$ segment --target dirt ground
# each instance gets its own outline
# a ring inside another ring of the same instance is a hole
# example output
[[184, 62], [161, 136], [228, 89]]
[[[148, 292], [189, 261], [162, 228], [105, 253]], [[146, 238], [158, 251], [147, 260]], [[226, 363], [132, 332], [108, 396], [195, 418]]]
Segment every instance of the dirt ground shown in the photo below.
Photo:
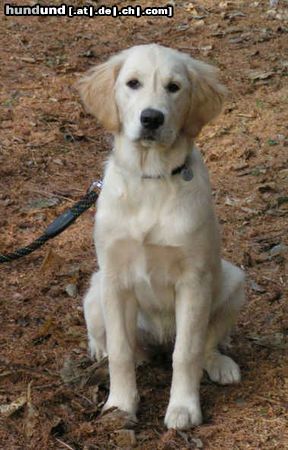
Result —
[[[197, 141], [210, 171], [215, 201], [223, 236], [223, 255], [246, 270], [247, 276], [247, 301], [234, 334], [230, 351], [242, 368], [242, 383], [236, 386], [217, 386], [204, 377], [201, 389], [204, 424], [188, 432], [167, 431], [163, 424], [171, 377], [171, 357], [157, 350], [152, 361], [138, 368], [137, 374], [141, 400], [137, 425], [133, 427], [115, 413], [100, 418], [101, 407], [108, 393], [107, 363], [98, 365], [89, 360], [82, 306], [82, 298], [96, 264], [92, 239], [94, 208], [86, 213], [67, 231], [30, 256], [13, 263], [1, 265], [0, 370], [0, 448], [6, 450], [31, 449], [65, 449], [83, 450], [123, 448], [154, 449], [188, 449], [203, 448], [209, 450], [288, 449], [287, 421], [288, 393], [287, 251], [288, 179], [287, 151], [288, 145], [288, 1], [280, 0], [276, 9], [269, 10], [269, 1], [218, 1], [187, 2], [175, 0], [174, 18], [152, 17], [132, 18], [4, 17], [2, 8], [0, 20], [1, 45], [0, 174], [0, 252], [6, 252], [29, 243], [61, 212], [78, 200], [93, 179], [101, 178], [103, 163], [111, 146], [111, 139], [89, 115], [84, 112], [74, 85], [79, 75], [117, 51], [135, 44], [156, 42], [182, 50], [195, 57], [218, 66], [229, 93], [223, 113], [213, 124], [205, 128]], [[96, 1], [70, 1], [71, 5], [101, 5]], [[148, 6], [153, 2], [142, 1], [140, 6]], [[56, 1], [40, 4], [62, 4]], [[34, 4], [30, 0], [18, 4]]]

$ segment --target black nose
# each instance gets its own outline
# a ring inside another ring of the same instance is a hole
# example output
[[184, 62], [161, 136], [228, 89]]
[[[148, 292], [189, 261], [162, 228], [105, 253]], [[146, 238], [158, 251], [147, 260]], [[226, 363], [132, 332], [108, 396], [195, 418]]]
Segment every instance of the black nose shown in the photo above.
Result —
[[150, 108], [146, 108], [148, 109], [143, 110], [140, 117], [141, 123], [142, 125], [145, 129], [154, 130], [160, 127], [164, 122], [164, 115], [161, 111], [154, 109]]

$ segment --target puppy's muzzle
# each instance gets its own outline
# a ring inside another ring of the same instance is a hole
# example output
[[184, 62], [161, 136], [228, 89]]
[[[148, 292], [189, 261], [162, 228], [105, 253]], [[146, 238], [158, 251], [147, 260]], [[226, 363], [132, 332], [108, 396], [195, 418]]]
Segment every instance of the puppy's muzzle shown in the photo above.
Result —
[[161, 125], [163, 125], [165, 119], [164, 115], [161, 111], [154, 109], [150, 108], [146, 108], [148, 109], [144, 109], [141, 113], [140, 120], [142, 126], [145, 130], [154, 131], [158, 129]]

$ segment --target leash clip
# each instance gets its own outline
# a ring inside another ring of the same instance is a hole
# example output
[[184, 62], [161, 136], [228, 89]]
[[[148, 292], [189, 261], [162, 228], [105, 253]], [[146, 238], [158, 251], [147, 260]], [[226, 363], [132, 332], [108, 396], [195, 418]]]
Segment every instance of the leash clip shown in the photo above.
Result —
[[96, 189], [101, 190], [103, 186], [103, 181], [101, 180], [97, 180], [93, 181], [87, 191], [87, 193], [90, 193]]

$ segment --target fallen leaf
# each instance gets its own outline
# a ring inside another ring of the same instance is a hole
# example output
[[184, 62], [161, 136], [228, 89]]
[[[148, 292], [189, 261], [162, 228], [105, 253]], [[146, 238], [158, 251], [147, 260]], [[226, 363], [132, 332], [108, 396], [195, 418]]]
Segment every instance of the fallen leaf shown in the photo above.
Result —
[[233, 169], [236, 171], [241, 171], [248, 168], [250, 166], [246, 163], [239, 163], [241, 164], [237, 164], [233, 166]]
[[37, 61], [32, 57], [30, 57], [26, 56], [28, 57], [23, 56], [22, 58], [21, 56], [21, 61], [30, 63], [34, 63]]
[[234, 198], [230, 198], [227, 196], [225, 200], [225, 205], [232, 206], [234, 206], [238, 204], [239, 203], [239, 199]]
[[66, 358], [64, 362], [63, 366], [60, 372], [61, 379], [67, 384], [75, 384], [79, 385], [83, 387], [87, 385], [106, 385], [109, 379], [108, 362], [107, 358], [105, 358], [99, 362], [95, 362], [91, 365], [91, 359], [85, 358], [79, 361], [76, 361], [70, 358]]
[[73, 360], [69, 358], [68, 358], [64, 360], [64, 363], [62, 369], [61, 367], [60, 373], [61, 379], [62, 379], [64, 383], [69, 384], [79, 380], [81, 378], [82, 374], [81, 370], [79, 370], [78, 363]]
[[223, 1], [219, 3], [219, 8], [224, 9], [229, 8], [227, 7], [232, 5], [232, 3], [228, 1], [227, 1]]
[[59, 204], [60, 202], [59, 198], [53, 197], [49, 198], [43, 198], [32, 200], [23, 208], [23, 212], [24, 211], [32, 209], [37, 209], [50, 208], [55, 206]]
[[245, 15], [242, 11], [236, 11], [229, 13], [228, 16], [229, 19], [233, 19], [237, 17], [246, 17], [246, 13]]
[[240, 207], [241, 210], [246, 213], [251, 214], [256, 214], [256, 215], [260, 212], [254, 208], [254, 209], [246, 207]]
[[276, 245], [271, 248], [270, 253], [271, 257], [278, 256], [283, 254], [287, 252], [288, 248], [288, 246], [285, 245], [281, 243], [277, 245]]
[[196, 11], [196, 8], [194, 4], [192, 3], [188, 3], [187, 5], [186, 3], [185, 9], [186, 11], [192, 13], [194, 11]]
[[52, 160], [55, 164], [62, 166], [64, 166], [64, 164], [62, 160], [58, 158], [56, 158]]
[[265, 72], [264, 72], [254, 71], [254, 70], [249, 73], [248, 72], [248, 77], [253, 81], [261, 80], [265, 80], [271, 78], [274, 74], [275, 73], [271, 71]]
[[250, 285], [251, 289], [255, 292], [260, 293], [265, 293], [266, 291], [266, 289], [255, 282], [256, 281], [251, 280]]
[[40, 272], [43, 273], [48, 271], [49, 270], [53, 270], [58, 271], [61, 265], [63, 264], [64, 260], [50, 247], [48, 251], [45, 256], [40, 268]]
[[241, 36], [237, 36], [239, 37], [231, 38], [230, 37], [229, 42], [233, 44], [236, 44], [244, 42], [245, 38]]
[[208, 45], [200, 47], [200, 49], [206, 57], [207, 56], [208, 56], [212, 50], [213, 49], [213, 45]]
[[193, 29], [196, 30], [196, 29], [204, 27], [205, 23], [206, 22], [202, 19], [200, 20], [199, 20], [193, 24], [192, 29], [193, 31]]
[[20, 409], [26, 404], [27, 400], [27, 396], [28, 395], [24, 394], [20, 396], [20, 397], [9, 404], [6, 404], [0, 405], [0, 415], [5, 416], [3, 417], [8, 417], [10, 416]]
[[65, 290], [69, 297], [75, 298], [77, 295], [78, 289], [77, 291], [77, 286], [75, 284], [69, 283], [71, 284], [66, 285]]

